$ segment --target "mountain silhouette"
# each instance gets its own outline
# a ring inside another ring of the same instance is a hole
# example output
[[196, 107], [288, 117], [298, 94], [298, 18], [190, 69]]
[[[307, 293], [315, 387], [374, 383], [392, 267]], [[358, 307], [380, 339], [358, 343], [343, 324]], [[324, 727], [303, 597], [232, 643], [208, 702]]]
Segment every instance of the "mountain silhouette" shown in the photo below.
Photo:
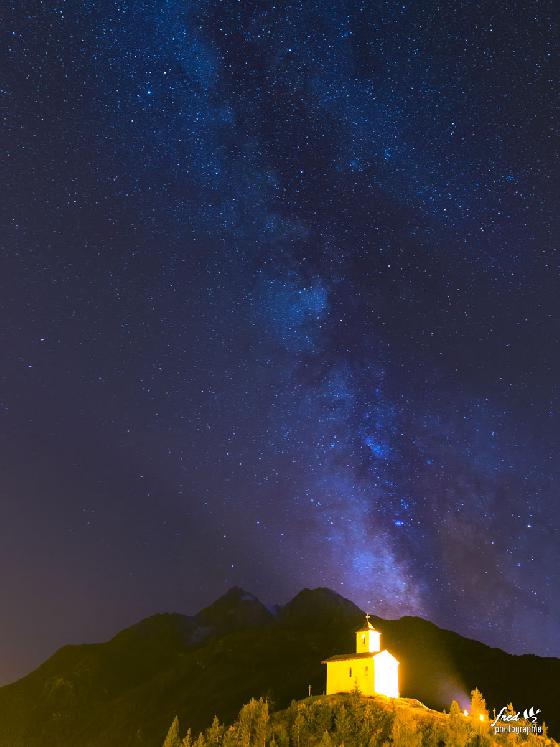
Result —
[[[354, 630], [363, 623], [363, 613], [355, 604], [328, 589], [304, 589], [286, 605], [271, 611], [254, 596], [239, 588], [234, 588], [194, 616], [160, 613], [124, 630], [105, 643], [65, 646], [23, 679], [0, 689], [0, 747], [160, 747], [171, 719], [178, 713], [183, 726], [196, 732], [208, 726], [215, 713], [225, 723], [234, 720], [241, 706], [252, 697], [266, 696], [277, 709], [307, 695], [310, 684], [314, 695], [324, 692], [326, 674], [320, 660], [332, 655], [354, 651]], [[516, 656], [448, 631], [416, 616], [387, 621], [373, 616], [372, 623], [382, 634], [382, 644], [400, 660], [401, 693], [437, 709], [449, 708], [452, 698], [467, 702], [471, 688], [479, 687], [489, 706], [499, 709], [511, 701], [517, 709], [537, 707], [555, 737], [559, 732], [560, 659], [528, 655]]]

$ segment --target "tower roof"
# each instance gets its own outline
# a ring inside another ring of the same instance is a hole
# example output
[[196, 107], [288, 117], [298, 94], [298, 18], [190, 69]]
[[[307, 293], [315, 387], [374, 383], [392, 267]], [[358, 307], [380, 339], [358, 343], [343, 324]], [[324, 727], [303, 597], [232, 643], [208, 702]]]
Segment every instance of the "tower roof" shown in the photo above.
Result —
[[357, 634], [359, 632], [365, 632], [373, 630], [375, 630], [372, 625], [370, 621], [370, 617], [369, 613], [365, 615], [366, 620], [366, 624], [356, 630]]

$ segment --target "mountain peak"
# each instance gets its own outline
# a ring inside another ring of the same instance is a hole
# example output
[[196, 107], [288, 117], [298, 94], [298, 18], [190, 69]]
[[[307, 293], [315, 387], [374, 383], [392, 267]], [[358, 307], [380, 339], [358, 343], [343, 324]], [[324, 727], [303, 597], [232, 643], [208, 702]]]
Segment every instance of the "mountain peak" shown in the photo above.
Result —
[[322, 587], [312, 589], [306, 588], [297, 594], [293, 599], [280, 609], [280, 615], [283, 621], [297, 625], [308, 625], [314, 627], [322, 625], [329, 626], [340, 625], [345, 626], [358, 624], [363, 617], [363, 613], [354, 603], [330, 589]]
[[230, 588], [220, 597], [216, 601], [227, 598], [230, 599], [248, 600], [259, 601], [257, 597], [252, 594], [241, 587], [235, 585]]
[[267, 608], [254, 595], [235, 585], [210, 605], [199, 612], [194, 618], [198, 625], [211, 628], [216, 631], [224, 631], [262, 625], [272, 621], [273, 617]]

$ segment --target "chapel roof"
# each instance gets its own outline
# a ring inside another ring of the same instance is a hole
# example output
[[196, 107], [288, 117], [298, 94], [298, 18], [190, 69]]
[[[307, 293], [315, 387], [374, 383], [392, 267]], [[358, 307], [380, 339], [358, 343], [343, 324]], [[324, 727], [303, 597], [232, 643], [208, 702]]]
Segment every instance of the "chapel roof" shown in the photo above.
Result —
[[345, 660], [356, 659], [373, 658], [376, 654], [381, 652], [366, 652], [362, 653], [346, 654], [332, 656], [321, 662], [326, 663], [332, 661], [341, 661]]

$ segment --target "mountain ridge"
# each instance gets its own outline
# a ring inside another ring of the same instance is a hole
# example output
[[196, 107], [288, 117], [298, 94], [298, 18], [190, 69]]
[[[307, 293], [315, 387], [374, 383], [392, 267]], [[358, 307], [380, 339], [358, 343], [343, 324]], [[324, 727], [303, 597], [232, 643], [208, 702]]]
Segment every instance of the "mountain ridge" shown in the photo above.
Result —
[[[235, 718], [241, 706], [253, 696], [268, 697], [277, 707], [285, 707], [294, 698], [304, 697], [310, 684], [315, 694], [324, 690], [325, 672], [320, 663], [326, 656], [354, 651], [354, 631], [363, 621], [363, 612], [353, 602], [324, 587], [303, 590], [273, 613], [253, 595], [236, 586], [194, 615], [164, 613], [150, 616], [123, 630], [104, 643], [65, 646], [23, 678], [0, 689], [0, 747], [110, 747], [128, 744], [140, 747], [160, 747], [164, 730], [177, 712], [184, 724], [198, 731], [206, 727], [215, 713], [225, 722]], [[560, 680], [560, 659], [525, 654], [515, 655], [439, 627], [425, 619], [407, 615], [394, 621], [373, 616], [372, 622], [382, 633], [383, 643], [401, 662], [401, 692], [440, 710], [449, 707], [452, 698], [465, 700], [473, 686], [478, 686], [491, 706], [499, 708], [512, 700], [518, 708], [540, 707], [552, 733], [559, 727], [553, 714]]]

